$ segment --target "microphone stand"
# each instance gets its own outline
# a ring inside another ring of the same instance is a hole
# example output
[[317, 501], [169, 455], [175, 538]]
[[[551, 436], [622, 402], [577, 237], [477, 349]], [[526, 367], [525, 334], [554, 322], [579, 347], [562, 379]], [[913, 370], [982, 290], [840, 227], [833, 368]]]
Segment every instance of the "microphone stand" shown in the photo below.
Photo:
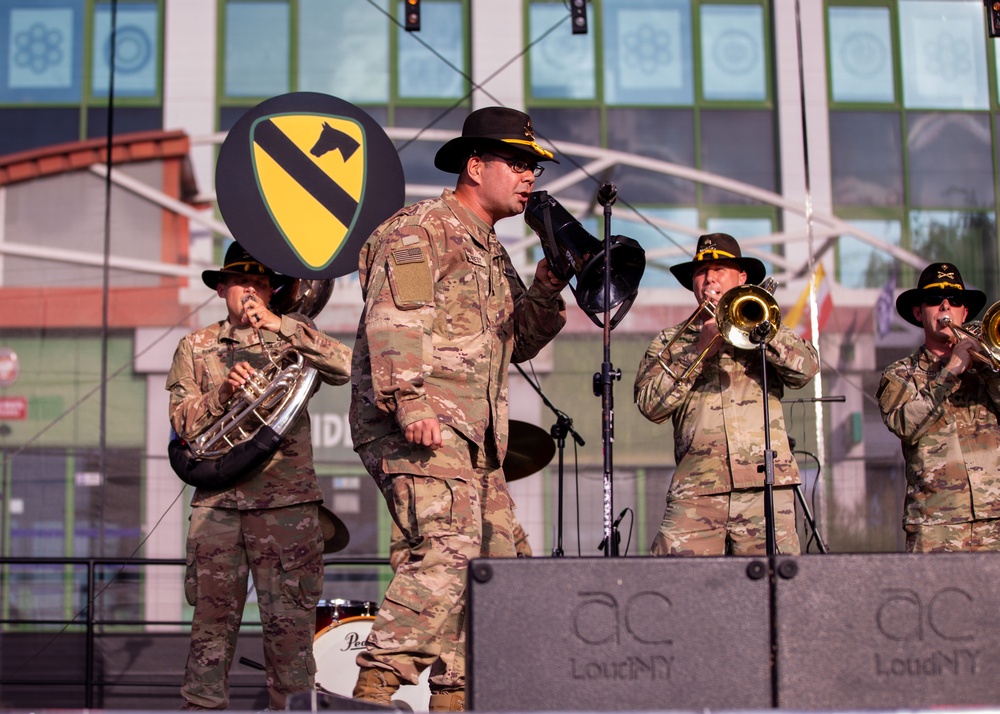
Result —
[[617, 188], [613, 182], [605, 182], [598, 191], [598, 199], [604, 209], [604, 283], [603, 360], [601, 372], [593, 376], [594, 395], [602, 397], [602, 431], [604, 463], [604, 492], [603, 509], [604, 537], [599, 547], [606, 557], [618, 556], [620, 538], [613, 520], [612, 449], [614, 428], [613, 421], [613, 381], [621, 379], [621, 369], [614, 370], [611, 363], [610, 348], [611, 318], [610, 313], [611, 291], [610, 261], [611, 247], [611, 221], [612, 207], [617, 197]]
[[758, 344], [761, 360], [762, 371], [761, 378], [764, 424], [764, 464], [757, 467], [759, 472], [763, 472], [765, 476], [764, 483], [765, 550], [767, 556], [773, 556], [777, 554], [777, 545], [773, 490], [774, 482], [774, 460], [777, 453], [772, 449], [770, 427], [769, 405], [767, 379], [767, 363], [766, 358], [767, 334], [771, 327], [770, 321], [764, 320], [752, 330], [749, 339]]
[[557, 535], [556, 544], [552, 552], [552, 557], [563, 557], [563, 528], [564, 514], [563, 510], [564, 492], [564, 454], [567, 433], [572, 434], [575, 442], [582, 448], [585, 444], [584, 440], [573, 428], [573, 420], [553, 405], [543, 392], [538, 384], [534, 382], [519, 364], [513, 364], [522, 376], [540, 397], [544, 405], [548, 407], [556, 416], [557, 420], [550, 430], [550, 435], [556, 440], [558, 457], [558, 496]]

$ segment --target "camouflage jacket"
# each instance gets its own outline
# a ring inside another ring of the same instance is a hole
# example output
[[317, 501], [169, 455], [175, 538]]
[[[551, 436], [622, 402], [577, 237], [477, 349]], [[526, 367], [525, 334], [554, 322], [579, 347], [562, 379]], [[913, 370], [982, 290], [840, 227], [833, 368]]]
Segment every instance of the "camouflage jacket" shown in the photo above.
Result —
[[935, 525], [966, 522], [976, 519], [1000, 518], [1000, 428], [997, 421], [1000, 408], [1000, 377], [985, 379], [970, 373], [957, 375], [945, 369], [938, 359], [922, 347], [916, 353], [891, 365], [884, 370], [877, 395], [883, 420], [890, 431], [900, 438], [906, 466], [907, 491], [904, 508], [904, 524]]
[[[685, 381], [674, 380], [659, 363], [657, 355], [679, 329], [679, 325], [663, 331], [652, 341], [641, 362], [635, 382], [634, 397], [639, 410], [652, 422], [661, 423], [670, 417], [674, 428], [674, 457], [677, 464], [670, 489], [671, 497], [682, 497], [726, 493], [733, 489], [764, 487], [764, 474], [757, 469], [764, 464], [764, 437], [760, 355], [758, 350], [738, 349], [724, 343], [717, 354], [703, 361]], [[782, 327], [766, 347], [769, 416], [772, 449], [777, 452], [774, 465], [776, 486], [800, 483], [798, 467], [790, 452], [780, 400], [786, 387], [799, 388], [807, 384], [819, 370], [818, 356], [813, 346], [786, 327]], [[701, 326], [696, 324], [693, 329], [686, 331], [662, 357], [675, 373], [681, 375], [700, 353], [697, 347]]]
[[[178, 345], [167, 380], [167, 388], [170, 392], [170, 420], [172, 428], [181, 438], [192, 439], [215, 423], [225, 410], [218, 398], [218, 389], [236, 362], [247, 361], [255, 368], [261, 368], [267, 361], [253, 330], [235, 330], [227, 319], [185, 336]], [[255, 473], [232, 488], [216, 491], [196, 489], [191, 505], [245, 509], [261, 509], [323, 500], [313, 467], [309, 413], [303, 411], [276, 453]], [[328, 384], [345, 384], [349, 378], [350, 349], [322, 332], [286, 316], [282, 318], [278, 334], [263, 330], [260, 335], [265, 343], [277, 345], [284, 343], [294, 348], [318, 370], [321, 379]]]
[[483, 446], [490, 432], [500, 461], [506, 453], [507, 433], [508, 365], [533, 358], [565, 325], [565, 304], [559, 293], [536, 281], [526, 289], [492, 228], [460, 204], [449, 189], [440, 198], [421, 201], [398, 211], [371, 235], [360, 253], [359, 276], [365, 303], [354, 348], [350, 418], [353, 442], [357, 447], [394, 432], [399, 433], [410, 423], [434, 416], [475, 444]]

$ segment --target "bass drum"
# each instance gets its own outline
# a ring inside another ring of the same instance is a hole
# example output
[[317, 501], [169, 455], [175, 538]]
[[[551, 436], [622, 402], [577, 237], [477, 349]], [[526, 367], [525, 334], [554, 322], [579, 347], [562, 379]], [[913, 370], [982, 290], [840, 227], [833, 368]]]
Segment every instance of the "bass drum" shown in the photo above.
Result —
[[[346, 697], [352, 696], [359, 670], [356, 660], [357, 653], [365, 648], [365, 642], [375, 620], [375, 616], [356, 616], [334, 622], [317, 633], [314, 642], [314, 655], [317, 667], [316, 684], [320, 690]], [[401, 685], [393, 700], [399, 708], [419, 712], [427, 712], [429, 708], [430, 691], [428, 682], [429, 668], [422, 671], [418, 685]]]

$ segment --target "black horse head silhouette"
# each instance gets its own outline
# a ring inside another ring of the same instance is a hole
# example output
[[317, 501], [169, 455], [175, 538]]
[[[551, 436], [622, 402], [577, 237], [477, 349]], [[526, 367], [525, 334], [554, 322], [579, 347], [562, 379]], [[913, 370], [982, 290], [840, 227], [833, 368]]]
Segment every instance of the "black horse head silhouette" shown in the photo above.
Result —
[[309, 153], [318, 158], [331, 151], [339, 150], [344, 160], [348, 160], [360, 146], [357, 141], [345, 133], [334, 128], [329, 123], [324, 122], [320, 135]]

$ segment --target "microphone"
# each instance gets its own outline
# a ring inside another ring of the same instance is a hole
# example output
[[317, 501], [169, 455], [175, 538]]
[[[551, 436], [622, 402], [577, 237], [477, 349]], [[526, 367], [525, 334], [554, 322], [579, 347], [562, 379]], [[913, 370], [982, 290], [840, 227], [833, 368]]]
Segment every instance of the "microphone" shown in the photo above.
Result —
[[[611, 529], [613, 533], [615, 545], [615, 550], [614, 554], [617, 554], [617, 546], [620, 541], [620, 537], [616, 530], [629, 510], [627, 506], [621, 512], [618, 517], [613, 523]], [[603, 538], [598, 546], [598, 551], [604, 551], [607, 546], [607, 538]]]
[[771, 329], [771, 322], [768, 320], [763, 320], [752, 329], [749, 336], [750, 341], [756, 344], [760, 344], [765, 341], [766, 338]]
[[614, 183], [609, 181], [604, 183], [598, 190], [598, 201], [603, 206], [609, 206], [615, 204], [617, 197], [617, 188]]

